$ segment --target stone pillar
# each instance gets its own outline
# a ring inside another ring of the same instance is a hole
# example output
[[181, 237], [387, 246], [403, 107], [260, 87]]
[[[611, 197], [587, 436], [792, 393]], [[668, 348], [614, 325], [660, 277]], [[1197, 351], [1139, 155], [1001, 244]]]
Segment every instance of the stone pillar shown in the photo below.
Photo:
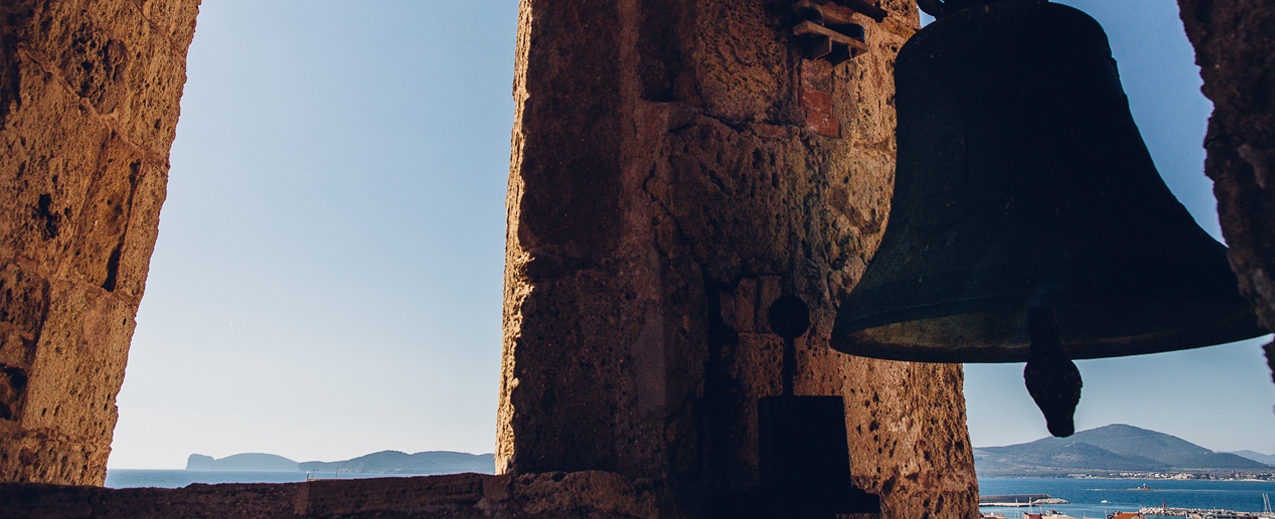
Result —
[[[881, 238], [890, 199], [895, 157], [892, 67], [896, 51], [918, 26], [914, 1], [885, 0], [890, 17], [867, 26], [868, 53], [837, 67], [802, 59], [788, 42], [788, 0], [522, 0], [514, 91], [517, 107], [509, 188], [502, 386], [498, 423], [497, 465], [500, 472], [611, 471], [658, 486], [669, 515], [707, 516], [716, 498], [757, 484], [757, 398], [779, 393], [782, 341], [769, 331], [764, 312], [780, 294], [797, 294], [811, 306], [813, 327], [799, 342], [797, 395], [844, 395], [854, 476], [860, 486], [883, 495], [884, 517], [975, 517], [977, 488], [965, 419], [960, 366], [890, 362], [845, 356], [826, 347], [837, 304], [858, 279]], [[809, 91], [831, 93], [831, 106], [813, 110]]]
[[[1180, 14], [1194, 48], [1204, 83], [1203, 92], [1215, 105], [1204, 144], [1208, 153], [1204, 171], [1213, 180], [1221, 227], [1229, 247], [1231, 264], [1239, 279], [1241, 292], [1253, 302], [1262, 325], [1269, 330], [1275, 330], [1275, 80], [1272, 75], [1275, 64], [1275, 40], [1269, 35], [1275, 24], [1275, 7], [1263, 0], [1179, 0]], [[1275, 378], [1275, 344], [1265, 348]]]
[[117, 413], [115, 403], [155, 240], [183, 84], [186, 51], [193, 34], [199, 0], [5, 0], [0, 6], [0, 481], [102, 485]]

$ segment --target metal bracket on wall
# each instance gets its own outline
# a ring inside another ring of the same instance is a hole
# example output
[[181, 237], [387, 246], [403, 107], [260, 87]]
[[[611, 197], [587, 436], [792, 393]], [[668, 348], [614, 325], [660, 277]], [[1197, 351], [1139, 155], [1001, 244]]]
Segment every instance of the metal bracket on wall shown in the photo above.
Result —
[[858, 0], [795, 0], [790, 8], [793, 40], [804, 59], [800, 67], [799, 103], [806, 112], [807, 127], [818, 134], [840, 139], [840, 124], [834, 110], [832, 91], [832, 73], [834, 67], [867, 51], [865, 26], [871, 23], [880, 23], [889, 14], [881, 7]]
[[883, 21], [888, 13], [879, 7], [857, 0], [796, 0], [791, 7], [794, 40], [804, 57], [811, 60], [822, 59], [835, 66], [867, 51], [864, 24]]

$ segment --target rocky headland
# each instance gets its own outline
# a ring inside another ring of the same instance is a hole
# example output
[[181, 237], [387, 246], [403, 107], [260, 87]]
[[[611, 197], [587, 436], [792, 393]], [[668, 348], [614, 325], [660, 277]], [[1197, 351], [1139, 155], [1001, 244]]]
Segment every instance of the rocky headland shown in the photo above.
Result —
[[494, 454], [473, 454], [445, 451], [431, 451], [409, 454], [398, 451], [387, 450], [342, 461], [326, 462], [319, 461], [297, 462], [279, 455], [260, 453], [244, 453], [217, 459], [201, 454], [190, 454], [185, 470], [216, 471], [299, 471], [323, 473], [328, 472], [419, 475], [430, 475], [466, 473], [495, 474]]

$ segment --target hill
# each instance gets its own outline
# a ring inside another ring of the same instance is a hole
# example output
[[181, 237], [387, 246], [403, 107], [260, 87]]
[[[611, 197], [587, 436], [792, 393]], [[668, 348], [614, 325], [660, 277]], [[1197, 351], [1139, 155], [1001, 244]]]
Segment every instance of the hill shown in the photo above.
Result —
[[1000, 447], [974, 448], [976, 471], [980, 477], [997, 477], [1052, 476], [1080, 473], [1097, 475], [1120, 472], [1194, 471], [1271, 472], [1275, 467], [1234, 454], [1215, 452], [1170, 435], [1122, 424], [1116, 424], [1077, 433], [1069, 438], [1045, 438], [1029, 443]]
[[281, 471], [294, 472], [298, 470], [298, 463], [284, 457], [271, 454], [257, 453], [242, 453], [217, 460], [207, 455], [193, 454], [188, 457], [186, 470], [217, 471]]
[[343, 472], [363, 473], [410, 474], [428, 475], [470, 472], [491, 474], [495, 472], [494, 454], [477, 455], [457, 452], [439, 451], [422, 452], [410, 455], [399, 451], [383, 451], [340, 462], [305, 462], [299, 464], [302, 471], [326, 472], [339, 470]]
[[431, 451], [409, 454], [397, 451], [383, 451], [348, 460], [333, 462], [320, 462], [316, 461], [300, 463], [278, 455], [257, 453], [238, 454], [220, 459], [193, 453], [188, 459], [186, 470], [223, 471], [313, 471], [318, 473], [333, 472], [429, 475], [471, 472], [492, 474], [495, 470], [494, 454], [477, 455], [464, 453], [443, 451]]
[[1140, 455], [1166, 464], [1173, 467], [1191, 469], [1266, 469], [1271, 468], [1264, 464], [1232, 454], [1215, 452], [1170, 435], [1122, 424], [1115, 424], [1078, 433], [1070, 439], [1096, 446], [1123, 455]]
[[1168, 465], [1143, 457], [1127, 457], [1085, 443], [1069, 441], [1051, 441], [1055, 438], [1047, 438], [1035, 442], [1010, 446], [975, 449], [976, 473], [981, 476], [1043, 476], [1081, 472], [1093, 470], [1108, 471], [1152, 471], [1169, 469]]
[[1239, 451], [1230, 453], [1252, 460], [1271, 465], [1275, 465], [1275, 455], [1270, 455], [1258, 453], [1250, 450]]

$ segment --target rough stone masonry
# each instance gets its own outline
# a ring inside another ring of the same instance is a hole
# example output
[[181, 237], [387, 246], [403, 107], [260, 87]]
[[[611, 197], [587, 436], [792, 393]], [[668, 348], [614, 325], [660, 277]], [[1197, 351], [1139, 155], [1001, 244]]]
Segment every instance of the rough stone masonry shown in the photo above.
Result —
[[[373, 484], [217, 486], [175, 490], [117, 491], [32, 484], [101, 485], [116, 415], [114, 406], [155, 233], [198, 0], [6, 0], [0, 4], [0, 389], [0, 482], [0, 517], [246, 516], [665, 517], [702, 515], [713, 499], [756, 482], [754, 400], [778, 392], [779, 340], [766, 328], [765, 307], [781, 294], [797, 294], [813, 307], [813, 329], [800, 343], [798, 393], [843, 395], [856, 482], [884, 496], [885, 517], [969, 517], [975, 512], [975, 483], [964, 424], [960, 368], [845, 357], [826, 348], [833, 307], [860, 275], [886, 224], [893, 166], [890, 60], [916, 26], [915, 6], [904, 0], [884, 0], [891, 16], [867, 27], [868, 53], [836, 68], [802, 60], [784, 42], [786, 0], [522, 0], [515, 91], [518, 110], [510, 177], [504, 356], [498, 451], [501, 469], [521, 476], [467, 480], [419, 478]], [[1268, 326], [1275, 315], [1271, 181], [1275, 5], [1257, 0], [1179, 0], [1215, 112], [1206, 144], [1222, 222], [1242, 284]], [[811, 131], [798, 91], [829, 78], [836, 130]]]
[[[861, 487], [882, 494], [884, 517], [971, 517], [977, 515], [977, 488], [965, 422], [961, 367], [871, 360], [838, 354], [827, 346], [837, 303], [854, 286], [881, 237], [889, 208], [895, 156], [892, 64], [899, 47], [919, 27], [915, 3], [899, 0], [882, 2], [890, 14], [882, 23], [866, 23], [867, 53], [840, 66], [802, 59], [788, 42], [790, 2], [777, 0], [529, 0], [521, 3], [515, 87], [517, 109], [508, 200], [504, 359], [497, 452], [498, 470], [519, 472], [602, 470], [661, 483], [669, 513], [706, 514], [716, 501], [757, 484], [757, 398], [779, 393], [782, 341], [767, 328], [766, 309], [779, 295], [796, 294], [811, 306], [813, 327], [799, 343], [797, 394], [844, 396], [854, 476]], [[840, 138], [810, 126], [800, 95], [827, 77]]]
[[117, 413], [115, 403], [155, 240], [183, 84], [186, 52], [193, 35], [198, 0], [6, 0], [0, 4], [0, 480], [102, 485]]
[[[1262, 325], [1268, 330], [1275, 330], [1275, 195], [1275, 100], [1275, 38], [1271, 35], [1275, 24], [1275, 5], [1259, 0], [1179, 0], [1180, 14], [1194, 48], [1204, 83], [1202, 91], [1215, 105], [1204, 144], [1208, 153], [1204, 171], [1213, 180], [1221, 227], [1229, 247], [1231, 264], [1239, 279], [1241, 292], [1253, 302]], [[1275, 380], [1275, 344], [1265, 346], [1268, 362]]]

